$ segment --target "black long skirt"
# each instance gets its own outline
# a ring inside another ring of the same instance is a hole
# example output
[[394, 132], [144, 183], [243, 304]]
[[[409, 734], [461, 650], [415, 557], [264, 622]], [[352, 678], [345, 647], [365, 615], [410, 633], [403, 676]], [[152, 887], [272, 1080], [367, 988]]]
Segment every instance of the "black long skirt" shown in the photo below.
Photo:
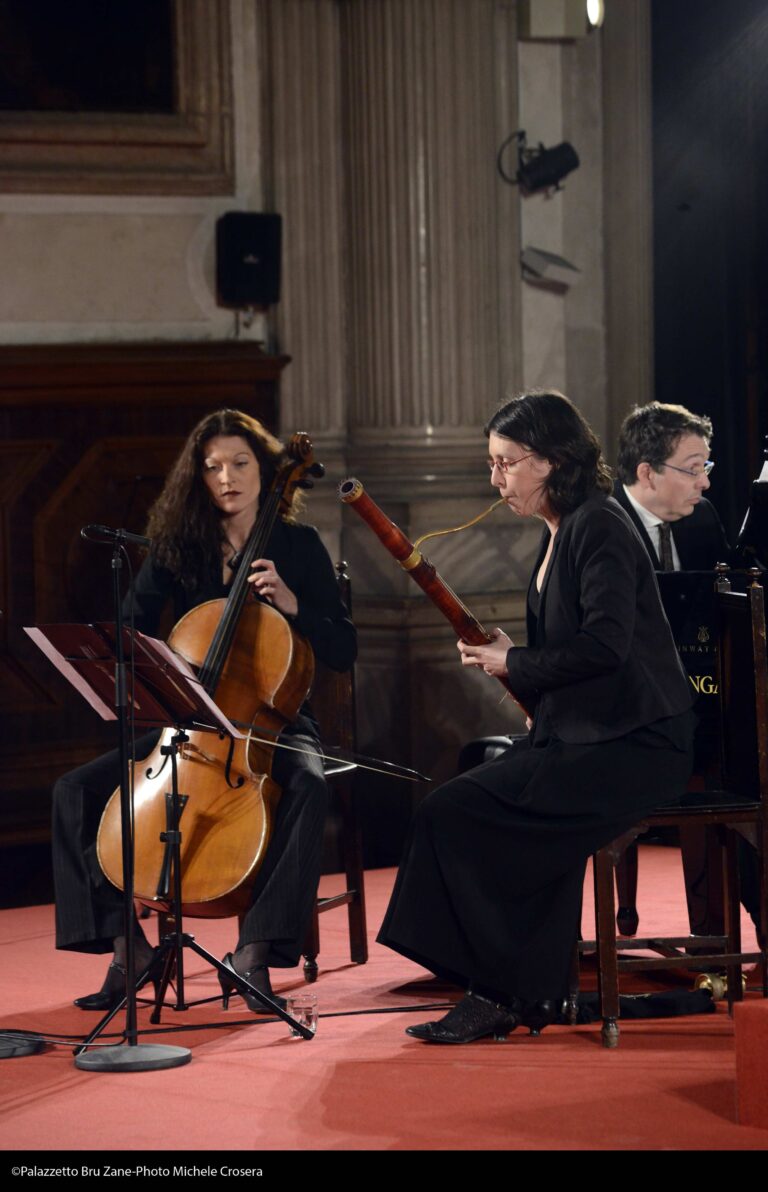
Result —
[[[238, 946], [258, 942], [271, 943], [266, 963], [271, 967], [291, 967], [299, 961], [318, 885], [322, 856], [323, 830], [328, 808], [328, 794], [313, 721], [301, 715], [281, 738], [307, 753], [277, 749], [272, 774], [281, 789], [272, 837], [252, 890], [250, 906], [242, 922]], [[124, 932], [122, 892], [117, 890], [102, 873], [95, 848], [100, 817], [108, 799], [119, 784], [119, 755], [115, 750], [61, 777], [53, 788], [52, 850], [56, 911], [56, 942], [57, 948], [96, 953], [111, 953], [114, 939]], [[159, 735], [151, 732], [137, 741], [136, 757], [142, 759], [150, 753]]]
[[473, 986], [527, 1002], [566, 997], [572, 950], [578, 934], [585, 865], [590, 854], [630, 828], [654, 807], [680, 799], [692, 767], [690, 713], [664, 723], [674, 729], [659, 735], [646, 729], [617, 740], [591, 745], [568, 745], [555, 740], [538, 747], [524, 740], [498, 758], [452, 780], [425, 798], [418, 809], [378, 940], [435, 973], [466, 988]]

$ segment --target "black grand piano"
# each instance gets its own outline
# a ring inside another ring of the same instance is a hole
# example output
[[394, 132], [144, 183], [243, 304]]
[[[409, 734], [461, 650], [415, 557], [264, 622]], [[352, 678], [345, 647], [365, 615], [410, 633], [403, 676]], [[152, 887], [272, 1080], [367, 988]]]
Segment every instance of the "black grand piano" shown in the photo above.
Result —
[[[662, 600], [678, 650], [696, 697], [695, 709], [700, 721], [696, 737], [694, 774], [704, 790], [709, 780], [718, 781], [718, 713], [716, 679], [716, 635], [714, 629], [714, 574], [709, 571], [658, 572], [657, 577]], [[719, 560], [731, 566], [730, 580], [734, 590], [745, 590], [747, 569], [757, 567], [762, 571], [768, 570], [768, 446], [760, 477], [752, 483], [749, 506], [730, 559]]]

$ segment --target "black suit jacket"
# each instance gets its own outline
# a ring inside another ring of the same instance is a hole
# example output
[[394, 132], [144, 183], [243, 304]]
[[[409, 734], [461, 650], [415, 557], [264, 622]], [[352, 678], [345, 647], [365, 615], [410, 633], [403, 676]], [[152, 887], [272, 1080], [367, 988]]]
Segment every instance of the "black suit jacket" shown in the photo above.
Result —
[[[717, 562], [729, 562], [731, 553], [724, 530], [714, 506], [703, 498], [690, 515], [670, 523], [672, 535], [680, 560], [682, 570], [713, 570]], [[655, 569], [660, 570], [659, 557], [656, 548], [627, 496], [622, 483], [617, 480], [614, 489], [614, 496], [630, 518], [645, 545]]]
[[[560, 740], [574, 744], [612, 740], [663, 718], [686, 712], [692, 704], [689, 683], [683, 671], [661, 603], [655, 576], [645, 545], [614, 498], [597, 492], [561, 521], [539, 600], [538, 618], [529, 615], [529, 645], [508, 650], [507, 665], [512, 690], [538, 715], [544, 715]], [[551, 537], [546, 529], [532, 579], [533, 584]]]

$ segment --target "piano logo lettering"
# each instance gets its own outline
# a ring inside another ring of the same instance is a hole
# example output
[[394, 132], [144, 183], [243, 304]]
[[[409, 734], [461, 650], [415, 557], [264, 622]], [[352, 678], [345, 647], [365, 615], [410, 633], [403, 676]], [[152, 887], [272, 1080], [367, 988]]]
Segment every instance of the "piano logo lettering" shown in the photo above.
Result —
[[697, 694], [714, 695], [718, 695], [718, 686], [711, 675], [696, 676], [688, 675], [689, 679], [693, 687]]

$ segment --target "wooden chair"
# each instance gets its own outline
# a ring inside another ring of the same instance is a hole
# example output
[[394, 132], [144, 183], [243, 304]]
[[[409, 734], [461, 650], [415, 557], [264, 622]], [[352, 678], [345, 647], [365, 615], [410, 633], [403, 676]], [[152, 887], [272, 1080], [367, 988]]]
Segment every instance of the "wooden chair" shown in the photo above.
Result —
[[[756, 570], [750, 571], [751, 583], [747, 593], [732, 592], [723, 565], [717, 582], [718, 674], [721, 722], [722, 790], [685, 795], [681, 805], [654, 812], [624, 836], [597, 852], [594, 857], [596, 941], [582, 941], [578, 951], [597, 950], [600, 1009], [604, 1047], [618, 1046], [619, 976], [622, 972], [673, 968], [698, 969], [716, 965], [726, 970], [728, 1008], [743, 997], [742, 965], [757, 962], [761, 965], [763, 996], [768, 997], [768, 892], [765, 863], [768, 850], [768, 666], [764, 596]], [[716, 827], [722, 860], [725, 898], [725, 929], [723, 935], [617, 940], [615, 924], [614, 869], [625, 848], [646, 828], [667, 825], [686, 826], [692, 822]], [[759, 869], [759, 950], [745, 953], [741, 946], [737, 841], [739, 832], [757, 849]], [[641, 950], [657, 952], [653, 958], [618, 958], [618, 946], [623, 952]], [[577, 983], [569, 998], [571, 1017], [575, 1021]]]
[[[346, 880], [346, 889], [337, 895], [318, 897], [304, 947], [304, 975], [307, 982], [315, 982], [318, 974], [317, 956], [320, 950], [319, 931], [319, 914], [343, 906], [347, 907], [351, 961], [360, 964], [367, 963], [368, 955], [361, 828], [357, 814], [354, 786], [356, 767], [353, 762], [326, 762], [324, 767], [331, 791], [331, 818], [337, 822], [341, 858]], [[354, 672], [337, 673], [318, 661], [311, 699], [312, 707], [320, 725], [322, 740], [329, 753], [334, 754], [334, 746], [350, 755], [356, 747]], [[341, 596], [347, 608], [351, 610], [350, 580], [346, 570], [347, 564], [342, 561], [336, 567]]]

